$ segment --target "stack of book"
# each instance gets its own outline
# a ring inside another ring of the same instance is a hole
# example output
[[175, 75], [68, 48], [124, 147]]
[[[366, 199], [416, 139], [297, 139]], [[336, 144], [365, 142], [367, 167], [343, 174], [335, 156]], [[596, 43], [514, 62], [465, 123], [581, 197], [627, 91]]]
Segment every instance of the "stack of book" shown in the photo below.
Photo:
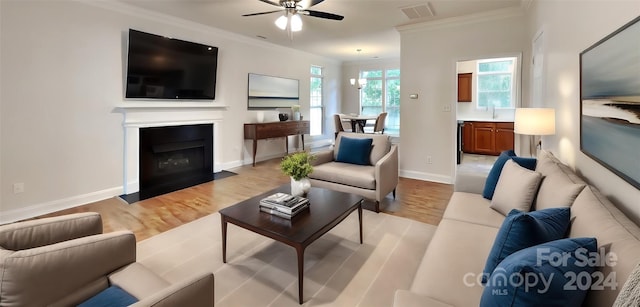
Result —
[[260, 210], [283, 218], [290, 219], [294, 216], [303, 211], [309, 207], [309, 200], [305, 198], [298, 196], [294, 196], [284, 193], [276, 193], [274, 194], [262, 199], [260, 202]]

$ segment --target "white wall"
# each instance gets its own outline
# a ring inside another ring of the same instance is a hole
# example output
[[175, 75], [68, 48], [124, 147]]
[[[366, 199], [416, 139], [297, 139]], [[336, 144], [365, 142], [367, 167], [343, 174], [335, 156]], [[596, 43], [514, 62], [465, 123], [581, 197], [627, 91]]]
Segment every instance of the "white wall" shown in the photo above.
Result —
[[[526, 59], [528, 46], [522, 12], [518, 10], [506, 10], [464, 19], [456, 19], [420, 25], [400, 26], [401, 42], [401, 141], [400, 148], [401, 174], [406, 177], [452, 183], [455, 174], [456, 118], [457, 91], [455, 86], [457, 81], [456, 61], [485, 58], [522, 52]], [[409, 99], [409, 94], [419, 93], [419, 99]], [[524, 62], [523, 71], [528, 72], [528, 65]], [[432, 163], [427, 164], [427, 156], [431, 157]]]
[[[118, 3], [61, 0], [57, 1], [0, 1], [1, 40], [0, 137], [1, 150], [0, 222], [27, 217], [121, 194], [123, 181], [123, 116], [114, 110], [115, 106], [123, 103], [123, 84], [126, 35], [129, 28], [217, 46], [219, 50], [217, 90], [215, 103], [229, 106], [214, 112], [221, 118], [222, 139], [218, 143], [224, 146], [218, 158], [224, 166], [231, 167], [250, 162], [252, 149], [249, 141], [243, 141], [243, 123], [256, 121], [257, 111], [247, 111], [247, 74], [251, 72], [300, 79], [302, 115], [308, 118], [309, 110], [309, 70], [311, 64], [325, 67], [326, 104], [335, 104], [340, 97], [340, 63], [334, 60], [288, 49], [177, 19], [147, 12]], [[259, 159], [284, 153], [284, 140], [260, 142]], [[13, 184], [17, 182], [25, 183], [25, 193], [13, 194]], [[271, 119], [278, 113], [271, 111]]]
[[634, 0], [621, 1], [607, 0], [594, 0], [590, 1], [535, 1], [528, 13], [528, 41], [532, 41], [536, 32], [544, 31], [544, 75], [546, 86], [544, 90], [543, 106], [554, 107], [556, 111], [556, 135], [542, 138], [544, 147], [552, 151], [563, 161], [574, 167], [618, 205], [623, 210], [634, 217], [636, 222], [640, 221], [640, 207], [638, 203], [640, 191], [629, 184], [581, 152], [579, 133], [580, 97], [579, 54], [584, 50], [616, 30], [640, 14], [640, 1]]

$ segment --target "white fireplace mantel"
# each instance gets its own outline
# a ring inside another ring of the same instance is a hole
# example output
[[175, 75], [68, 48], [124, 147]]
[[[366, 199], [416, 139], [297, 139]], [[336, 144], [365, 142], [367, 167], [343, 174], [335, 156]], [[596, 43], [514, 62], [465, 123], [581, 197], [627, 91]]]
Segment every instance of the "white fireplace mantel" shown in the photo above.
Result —
[[219, 160], [217, 159], [220, 148], [218, 145], [220, 126], [222, 122], [222, 117], [219, 113], [220, 109], [225, 109], [225, 106], [196, 103], [193, 106], [192, 103], [137, 103], [131, 104], [127, 103], [126, 105], [117, 105], [115, 111], [123, 114], [124, 144], [124, 194], [131, 194], [139, 191], [139, 142], [140, 128], [187, 125], [204, 124], [213, 124], [213, 164], [214, 172], [219, 172], [221, 169]]

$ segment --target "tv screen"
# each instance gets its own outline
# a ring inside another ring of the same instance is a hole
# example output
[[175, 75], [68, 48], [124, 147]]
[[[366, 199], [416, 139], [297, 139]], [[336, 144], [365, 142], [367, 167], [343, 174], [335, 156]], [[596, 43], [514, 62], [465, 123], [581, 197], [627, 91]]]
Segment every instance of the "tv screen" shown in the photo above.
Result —
[[189, 100], [196, 99], [211, 100], [215, 99], [217, 60], [218, 48], [211, 46], [160, 36], [130, 29], [129, 34], [126, 91], [125, 98], [172, 99], [180, 99]]

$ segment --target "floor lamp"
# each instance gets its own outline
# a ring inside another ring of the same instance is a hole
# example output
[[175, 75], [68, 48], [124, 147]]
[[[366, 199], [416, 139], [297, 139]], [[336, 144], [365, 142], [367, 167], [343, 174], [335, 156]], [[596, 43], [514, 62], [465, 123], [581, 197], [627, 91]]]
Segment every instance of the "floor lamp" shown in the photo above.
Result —
[[551, 108], [518, 108], [515, 110], [514, 127], [514, 133], [525, 135], [529, 135], [530, 147], [530, 152], [531, 156], [536, 156], [538, 146], [542, 149], [541, 139], [536, 145], [534, 140], [535, 136], [550, 135], [555, 135], [555, 109]]

